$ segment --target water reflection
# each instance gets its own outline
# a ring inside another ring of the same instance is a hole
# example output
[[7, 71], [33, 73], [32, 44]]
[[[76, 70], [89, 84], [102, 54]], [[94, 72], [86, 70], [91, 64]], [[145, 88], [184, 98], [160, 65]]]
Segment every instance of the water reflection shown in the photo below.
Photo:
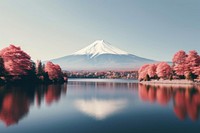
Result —
[[0, 119], [6, 126], [10, 126], [15, 124], [17, 123], [28, 114], [30, 106], [33, 105], [35, 101], [39, 107], [41, 103], [41, 102], [45, 101], [44, 102], [49, 105], [53, 103], [54, 101], [58, 101], [61, 95], [61, 93], [66, 93], [67, 87], [66, 85], [50, 85], [48, 86], [43, 85], [35, 87], [31, 86], [27, 86], [13, 87], [7, 86], [3, 88], [0, 89]]
[[140, 98], [144, 101], [148, 101], [152, 103], [157, 102], [161, 105], [167, 106], [166, 105], [170, 102], [168, 101], [173, 100], [173, 109], [175, 114], [180, 120], [184, 120], [188, 115], [191, 120], [197, 120], [199, 115], [200, 103], [200, 87], [198, 86], [174, 86], [154, 85], [147, 85], [139, 84], [139, 94]]
[[124, 108], [127, 104], [127, 100], [125, 99], [110, 100], [106, 99], [100, 99], [92, 98], [94, 99], [87, 100], [83, 99], [77, 100], [75, 102], [75, 106], [82, 112], [98, 120], [102, 120], [111, 115], [119, 111]]
[[30, 104], [31, 103], [29, 99], [26, 94], [16, 93], [11, 93], [13, 92], [6, 94], [2, 100], [0, 112], [0, 119], [7, 125], [5, 126], [9, 126], [16, 123], [21, 119], [28, 113]]
[[[149, 86], [136, 83], [94, 82], [89, 82], [69, 81], [67, 91], [67, 85], [51, 85], [47, 86], [43, 85], [40, 86], [0, 87], [0, 119], [6, 126], [11, 126], [11, 128], [7, 129], [0, 125], [1, 132], [22, 132], [23, 129], [25, 133], [29, 131], [38, 132], [54, 132], [59, 131], [64, 132], [69, 131], [76, 132], [80, 132], [84, 131], [89, 132], [107, 132], [111, 131], [118, 132], [122, 132], [129, 129], [136, 131], [136, 129], [146, 132], [159, 127], [164, 130], [174, 130], [170, 128], [172, 123], [178, 127], [176, 131], [184, 131], [185, 128], [190, 129], [196, 128], [199, 132], [199, 121], [194, 123], [189, 120], [197, 120], [199, 115], [200, 103], [200, 88], [191, 86]], [[167, 119], [162, 119], [164, 114]], [[16, 126], [12, 126], [18, 123], [19, 121], [20, 124]], [[61, 97], [67, 93], [67, 97]], [[79, 125], [78, 129], [73, 125]], [[186, 120], [183, 122], [178, 120]], [[33, 129], [39, 129], [36, 131]], [[91, 126], [93, 127], [91, 131]]]
[[127, 84], [126, 82], [122, 83], [124, 82], [111, 82], [113, 81], [107, 82], [85, 82], [75, 81], [71, 81], [67, 84], [70, 85], [72, 85], [74, 88], [81, 89], [85, 87], [85, 88], [89, 87], [102, 89], [120, 89], [118, 88], [123, 89], [121, 88], [126, 89], [135, 89], [135, 91], [138, 87], [138, 83], [132, 83], [127, 81]]
[[73, 88], [76, 92], [76, 95], [80, 95], [79, 98], [74, 101], [74, 105], [77, 109], [79, 111], [97, 120], [103, 120], [112, 115], [119, 112], [128, 105], [128, 101], [127, 96], [128, 89], [131, 89], [128, 91], [136, 90], [137, 92], [137, 84], [129, 83], [125, 83], [105, 82], [87, 82], [71, 81], [67, 84], [70, 86], [73, 86]]

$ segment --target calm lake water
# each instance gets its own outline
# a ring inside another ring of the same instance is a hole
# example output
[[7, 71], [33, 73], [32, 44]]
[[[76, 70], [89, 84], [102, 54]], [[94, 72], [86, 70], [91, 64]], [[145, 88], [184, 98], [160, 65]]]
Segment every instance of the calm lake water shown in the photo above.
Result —
[[153, 132], [154, 133], [172, 132], [191, 133], [200, 132], [200, 121], [199, 117], [200, 103], [200, 87], [186, 86], [146, 86], [131, 80], [103, 80], [97, 79], [93, 80], [79, 79], [69, 80], [68, 84], [57, 85], [23, 86], [8, 86], [0, 87], [0, 133], [68, 133], [120, 133], [131, 133], [135, 132], [138, 133], [142, 132], [147, 133]]

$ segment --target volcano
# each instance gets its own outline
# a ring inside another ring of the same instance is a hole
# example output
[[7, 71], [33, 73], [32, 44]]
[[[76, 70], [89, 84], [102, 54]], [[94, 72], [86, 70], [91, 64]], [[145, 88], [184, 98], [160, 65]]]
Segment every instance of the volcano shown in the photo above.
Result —
[[154, 60], [143, 58], [129, 53], [113, 46], [109, 43], [103, 40], [98, 40], [84, 48], [70, 55], [69, 55], [59, 58], [51, 60], [52, 62], [60, 65], [63, 70], [74, 71], [103, 71], [107, 70], [114, 71], [125, 71], [136, 70], [142, 65], [147, 63], [151, 63], [155, 62]]

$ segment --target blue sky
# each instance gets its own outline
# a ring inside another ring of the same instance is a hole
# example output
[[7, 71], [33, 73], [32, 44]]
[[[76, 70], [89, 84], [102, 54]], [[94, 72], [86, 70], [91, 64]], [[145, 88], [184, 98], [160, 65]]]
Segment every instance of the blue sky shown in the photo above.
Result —
[[16, 1], [12, 0], [1, 0], [0, 5], [0, 49], [9, 45], [12, 44], [19, 46], [31, 55], [33, 60], [39, 59], [44, 60], [60, 57], [70, 54], [90, 44], [98, 39], [103, 39], [110, 43], [114, 46], [131, 53], [143, 57], [158, 60], [170, 60], [175, 52], [181, 49], [187, 51], [195, 49], [200, 54], [200, 0], [20, 0]]

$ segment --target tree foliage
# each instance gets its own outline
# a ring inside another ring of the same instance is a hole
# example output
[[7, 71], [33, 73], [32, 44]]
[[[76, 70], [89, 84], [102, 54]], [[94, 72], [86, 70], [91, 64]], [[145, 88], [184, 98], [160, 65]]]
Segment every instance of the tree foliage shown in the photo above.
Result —
[[171, 74], [172, 70], [170, 66], [171, 65], [169, 65], [165, 62], [160, 62], [157, 67], [156, 72], [157, 76], [164, 79], [169, 79], [169, 78]]
[[146, 64], [141, 67], [140, 68], [138, 72], [139, 72], [139, 80], [146, 80], [146, 77], [148, 73], [148, 70], [149, 64]]
[[5, 73], [4, 61], [2, 57], [0, 55], [0, 77], [5, 75], [6, 71]]
[[53, 81], [57, 81], [62, 79], [63, 78], [62, 73], [62, 71], [59, 65], [55, 64], [54, 64], [51, 62], [47, 62], [45, 66], [45, 72], [47, 72], [49, 76], [49, 79]]
[[180, 76], [184, 76], [185, 72], [184, 74], [185, 70], [185, 66], [187, 55], [185, 52], [186, 51], [181, 50], [179, 51], [178, 52], [174, 54], [172, 61], [173, 63], [173, 69], [176, 75]]
[[180, 79], [184, 78], [188, 79], [193, 80], [197, 78], [200, 79], [200, 57], [196, 51], [194, 50], [188, 52], [190, 53], [186, 54], [184, 50], [181, 50], [174, 54], [172, 61], [173, 63], [173, 65], [171, 66], [165, 62], [162, 62], [154, 64], [146, 64], [141, 67], [138, 72], [139, 74], [139, 80], [146, 80], [148, 76], [151, 79], [161, 78], [166, 79], [171, 79], [179, 77]]
[[23, 51], [22, 51], [20, 47], [17, 47], [13, 45], [9, 45], [11, 46], [5, 48], [0, 51], [0, 56], [3, 58], [4, 62], [5, 70], [9, 73], [7, 74], [15, 76], [20, 75], [27, 75], [29, 70], [33, 69], [32, 68], [32, 63], [31, 58], [28, 54]]
[[157, 64], [150, 64], [148, 67], [148, 68], [147, 72], [150, 78], [152, 78], [156, 77], [157, 73], [156, 75]]
[[47, 83], [60, 81], [64, 82], [63, 77], [62, 71], [59, 65], [56, 65], [51, 62], [47, 62], [46, 67], [39, 61], [38, 60], [37, 65], [32, 61], [30, 56], [19, 47], [12, 45], [9, 46], [1, 50], [0, 51], [0, 83], [11, 82], [18, 83], [22, 84], [20, 83]]
[[44, 68], [42, 63], [41, 60], [38, 60], [37, 62], [36, 71], [37, 75], [42, 75], [44, 72]]
[[198, 70], [200, 66], [200, 58], [198, 54], [195, 50], [191, 50], [193, 51], [189, 51], [188, 55], [186, 59], [185, 66], [185, 71], [184, 73], [186, 78], [192, 79], [196, 77], [198, 74]]

